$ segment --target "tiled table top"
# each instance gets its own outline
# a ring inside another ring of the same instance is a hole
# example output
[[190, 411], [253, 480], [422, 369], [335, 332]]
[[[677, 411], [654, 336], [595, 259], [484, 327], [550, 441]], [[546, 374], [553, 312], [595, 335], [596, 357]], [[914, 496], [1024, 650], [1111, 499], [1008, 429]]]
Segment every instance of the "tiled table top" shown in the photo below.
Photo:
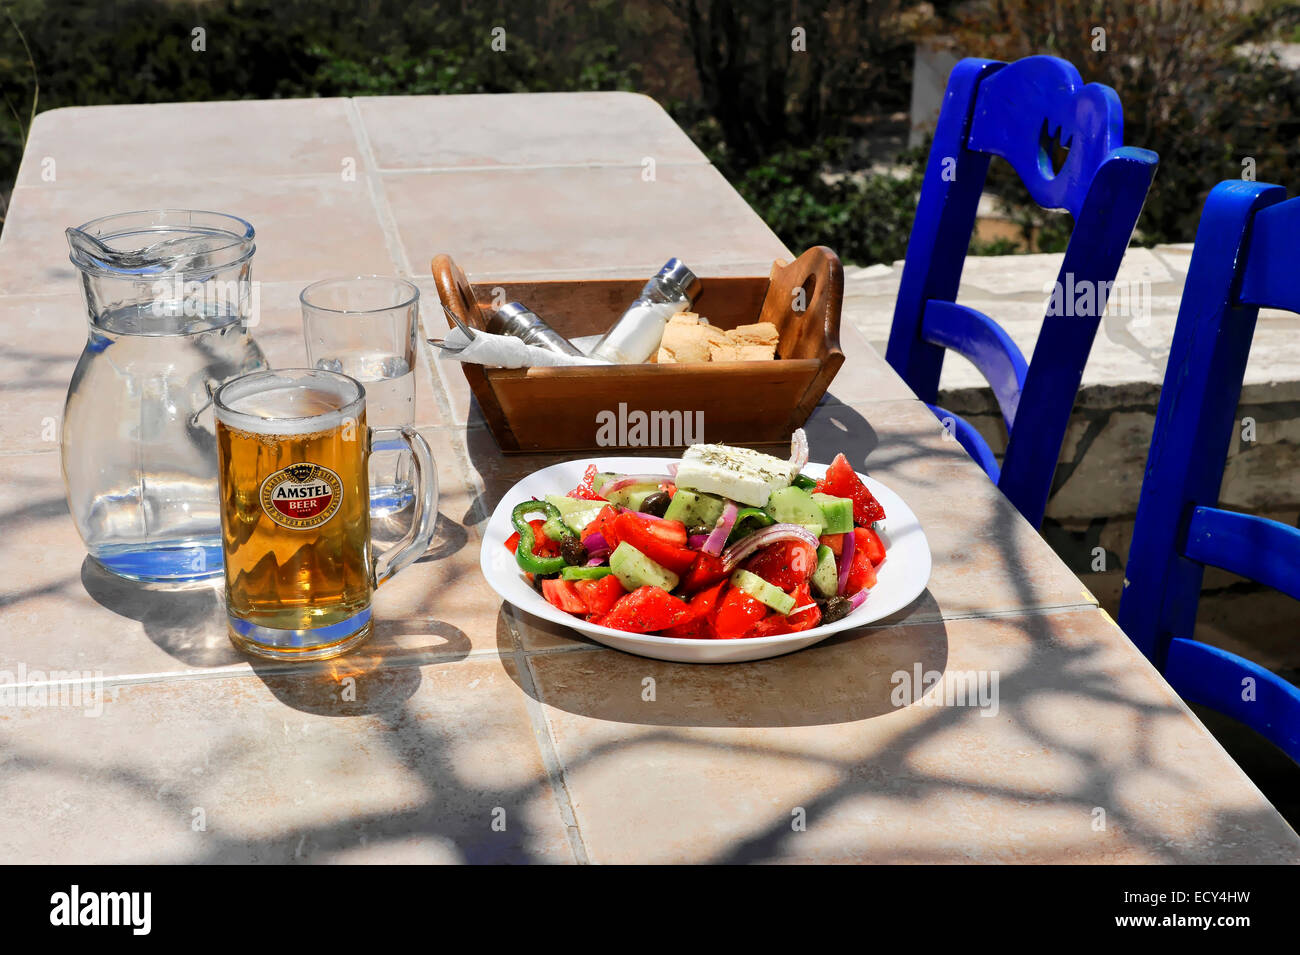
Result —
[[[816, 461], [840, 451], [905, 496], [925, 526], [935, 558], [929, 590], [896, 616], [785, 658], [738, 666], [690, 667], [626, 656], [503, 606], [478, 573], [480, 526], [514, 480], [553, 458], [500, 456], [456, 368], [423, 356], [417, 421], [435, 448], [443, 485], [437, 539], [429, 554], [376, 595], [377, 634], [361, 652], [325, 664], [285, 666], [249, 662], [228, 645], [217, 587], [170, 591], [127, 585], [87, 561], [64, 504], [56, 438], [66, 385], [84, 339], [84, 313], [62, 238], [63, 227], [112, 211], [172, 205], [233, 211], [256, 225], [262, 312], [255, 333], [274, 364], [302, 364], [296, 297], [303, 284], [333, 273], [398, 272], [425, 282], [430, 256], [449, 250], [473, 277], [642, 275], [678, 253], [705, 274], [762, 274], [787, 250], [653, 101], [614, 93], [314, 100], [88, 108], [45, 112], [35, 122], [0, 243], [0, 523], [0, 678], [27, 684], [0, 706], [0, 856], [8, 861], [534, 861], [1191, 862], [1300, 860], [1300, 840], [1106, 616], [1089, 593], [968, 460], [848, 321], [843, 334], [849, 360], [808, 427]], [[152, 128], [188, 131], [150, 165], [131, 144]], [[894, 675], [919, 671], [930, 692], [909, 704]], [[957, 706], [969, 675], [985, 705]]]

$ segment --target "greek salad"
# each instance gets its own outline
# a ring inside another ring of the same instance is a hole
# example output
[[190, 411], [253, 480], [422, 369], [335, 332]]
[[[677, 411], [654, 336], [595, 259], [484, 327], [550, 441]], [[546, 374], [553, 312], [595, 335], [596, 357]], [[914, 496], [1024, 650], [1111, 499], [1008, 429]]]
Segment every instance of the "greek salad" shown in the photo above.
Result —
[[886, 546], [874, 526], [886, 513], [841, 452], [818, 481], [801, 473], [809, 454], [803, 429], [794, 434], [789, 461], [753, 450], [722, 445], [693, 445], [663, 474], [607, 473], [591, 464], [578, 488], [518, 503], [510, 514], [515, 533], [504, 543], [534, 587], [555, 607], [596, 624], [624, 631], [681, 638], [742, 639], [797, 632], [841, 619], [862, 605], [876, 580], [876, 569], [886, 558]]

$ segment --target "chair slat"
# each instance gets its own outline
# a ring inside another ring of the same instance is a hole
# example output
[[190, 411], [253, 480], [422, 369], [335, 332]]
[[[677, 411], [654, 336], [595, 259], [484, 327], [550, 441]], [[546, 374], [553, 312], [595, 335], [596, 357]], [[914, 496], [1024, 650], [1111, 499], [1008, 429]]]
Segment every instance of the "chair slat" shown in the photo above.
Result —
[[1300, 763], [1300, 689], [1269, 670], [1228, 651], [1190, 639], [1176, 638], [1170, 642], [1168, 657], [1163, 673], [1170, 685], [1186, 700], [1209, 707], [1253, 728], [1272, 741], [1295, 761]]
[[1300, 600], [1300, 529], [1266, 518], [1204, 506], [1195, 507], [1190, 523], [1184, 555], [1200, 563], [1217, 567], [1264, 584]]
[[1000, 468], [995, 456], [981, 435], [963, 418], [937, 405], [929, 404], [930, 409], [959, 444], [984, 471], [993, 482], [997, 484], [1000, 474]]
[[1254, 216], [1249, 240], [1250, 248], [1260, 251], [1249, 256], [1243, 273], [1240, 300], [1244, 304], [1300, 312], [1300, 272], [1296, 259], [1297, 238], [1300, 234], [1300, 196], [1261, 210]]
[[931, 300], [927, 303], [922, 322], [922, 338], [928, 342], [956, 351], [971, 361], [988, 381], [998, 402], [1008, 430], [1012, 428], [1028, 368], [1028, 364], [1018, 346], [1004, 330], [985, 314], [974, 309], [954, 303]]

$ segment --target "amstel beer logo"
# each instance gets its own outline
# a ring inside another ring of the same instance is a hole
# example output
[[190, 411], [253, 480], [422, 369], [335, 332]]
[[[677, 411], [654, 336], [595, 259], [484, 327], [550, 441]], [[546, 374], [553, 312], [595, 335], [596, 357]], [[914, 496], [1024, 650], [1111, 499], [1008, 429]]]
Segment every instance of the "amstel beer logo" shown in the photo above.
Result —
[[267, 515], [277, 524], [290, 529], [310, 529], [324, 524], [336, 514], [342, 504], [343, 490], [340, 478], [335, 472], [320, 465], [309, 463], [301, 463], [288, 466], [268, 476], [262, 483], [260, 491], [261, 506]]

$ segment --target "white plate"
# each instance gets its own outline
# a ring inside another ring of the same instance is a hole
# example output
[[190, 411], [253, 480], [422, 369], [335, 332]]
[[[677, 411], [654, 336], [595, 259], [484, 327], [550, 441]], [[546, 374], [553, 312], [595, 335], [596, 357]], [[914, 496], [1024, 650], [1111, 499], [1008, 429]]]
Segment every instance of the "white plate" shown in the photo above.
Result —
[[[871, 623], [904, 608], [925, 590], [931, 571], [931, 552], [917, 517], [898, 495], [871, 477], [859, 475], [888, 515], [878, 526], [887, 548], [887, 558], [877, 570], [878, 580], [862, 605], [841, 620], [796, 633], [744, 639], [720, 640], [677, 638], [631, 633], [589, 623], [551, 605], [528, 583], [504, 542], [513, 532], [510, 513], [520, 501], [568, 492], [580, 483], [587, 467], [594, 462], [602, 472], [667, 474], [667, 465], [680, 459], [664, 457], [587, 458], [561, 463], [538, 471], [517, 483], [502, 499], [487, 523], [481, 553], [481, 569], [490, 586], [508, 603], [535, 616], [571, 628], [602, 644], [638, 655], [669, 661], [699, 663], [730, 663], [763, 659], [789, 653], [816, 643], [837, 632]], [[809, 464], [801, 472], [816, 479], [824, 475], [827, 465]]]

